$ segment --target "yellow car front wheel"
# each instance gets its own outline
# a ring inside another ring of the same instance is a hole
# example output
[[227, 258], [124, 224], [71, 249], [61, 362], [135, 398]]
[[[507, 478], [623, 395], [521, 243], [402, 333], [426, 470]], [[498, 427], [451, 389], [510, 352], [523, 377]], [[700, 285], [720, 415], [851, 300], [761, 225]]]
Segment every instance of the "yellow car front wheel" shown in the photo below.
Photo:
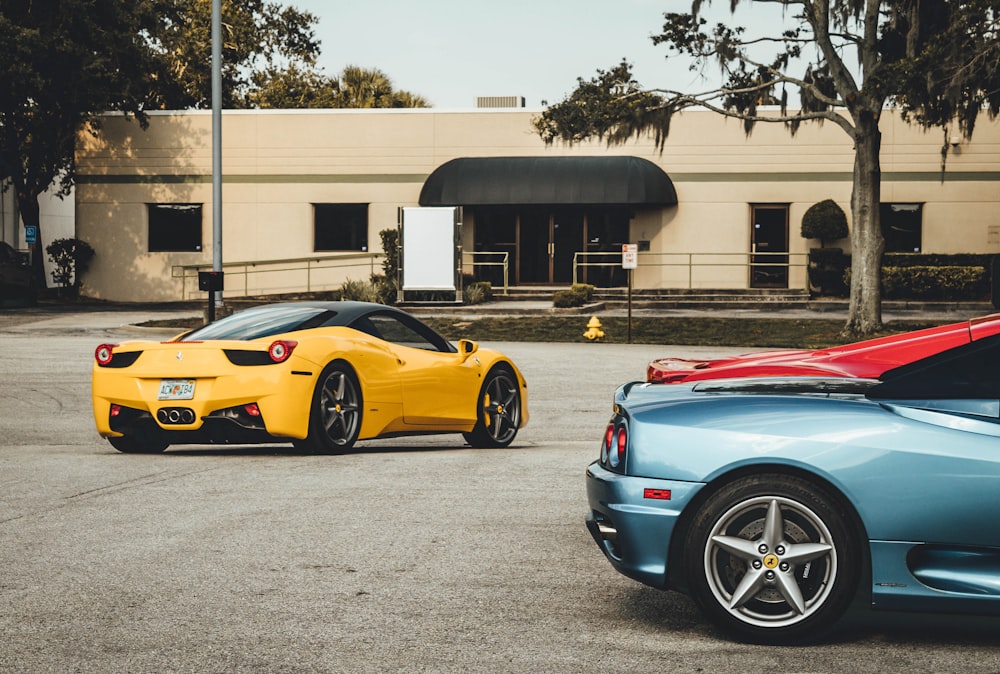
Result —
[[521, 412], [520, 390], [516, 376], [510, 368], [503, 364], [495, 366], [488, 374], [480, 391], [477, 404], [477, 422], [472, 431], [463, 434], [466, 440], [472, 447], [481, 448], [507, 447], [514, 439], [520, 426]]

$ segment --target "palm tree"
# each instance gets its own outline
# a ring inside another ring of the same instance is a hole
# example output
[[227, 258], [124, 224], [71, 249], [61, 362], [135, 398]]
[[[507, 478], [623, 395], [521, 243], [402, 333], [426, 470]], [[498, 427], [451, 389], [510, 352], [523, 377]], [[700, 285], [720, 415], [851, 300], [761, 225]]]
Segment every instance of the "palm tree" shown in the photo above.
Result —
[[349, 64], [336, 79], [335, 107], [346, 108], [391, 108], [414, 107], [429, 107], [428, 102], [420, 96], [404, 91], [395, 91], [389, 77], [379, 69], [368, 69]]

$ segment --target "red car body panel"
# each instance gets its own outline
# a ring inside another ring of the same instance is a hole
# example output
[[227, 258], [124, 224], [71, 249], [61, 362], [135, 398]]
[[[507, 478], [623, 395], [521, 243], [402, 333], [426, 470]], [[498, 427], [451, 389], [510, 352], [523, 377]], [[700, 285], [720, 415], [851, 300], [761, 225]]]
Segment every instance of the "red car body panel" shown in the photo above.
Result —
[[654, 360], [647, 367], [647, 381], [654, 383], [670, 383], [725, 378], [783, 376], [828, 376], [877, 378], [885, 371], [969, 342], [1000, 332], [1000, 313], [961, 322], [818, 350], [793, 350], [758, 352], [731, 357], [709, 360], [697, 360], [668, 357]]

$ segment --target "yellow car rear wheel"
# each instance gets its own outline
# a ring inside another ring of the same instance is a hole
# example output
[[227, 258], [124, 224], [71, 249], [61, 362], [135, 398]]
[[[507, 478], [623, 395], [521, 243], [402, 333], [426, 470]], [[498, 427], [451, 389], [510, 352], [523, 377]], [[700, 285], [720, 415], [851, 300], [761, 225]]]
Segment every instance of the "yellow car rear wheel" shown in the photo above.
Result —
[[344, 452], [354, 446], [360, 432], [363, 406], [361, 389], [358, 379], [350, 365], [339, 359], [328, 364], [319, 377], [313, 397], [311, 405], [308, 437], [302, 442], [297, 442], [296, 446], [318, 453]]

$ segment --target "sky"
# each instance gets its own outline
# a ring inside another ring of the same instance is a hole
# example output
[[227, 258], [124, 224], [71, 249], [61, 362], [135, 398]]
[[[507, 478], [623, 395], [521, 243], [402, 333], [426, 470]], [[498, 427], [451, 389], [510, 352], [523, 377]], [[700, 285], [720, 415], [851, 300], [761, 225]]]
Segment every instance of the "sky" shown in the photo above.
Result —
[[[668, 61], [666, 46], [654, 46], [649, 38], [663, 27], [663, 13], [690, 11], [690, 0], [282, 0], [319, 18], [315, 31], [321, 43], [320, 65], [328, 75], [337, 75], [347, 64], [382, 70], [392, 80], [394, 88], [423, 96], [436, 108], [457, 109], [475, 108], [476, 96], [524, 96], [527, 108], [538, 108], [561, 101], [574, 90], [579, 76], [589, 81], [599, 69], [608, 70], [625, 59], [632, 63], [636, 80], [646, 88], [668, 88], [692, 92], [708, 88], [711, 83], [688, 70], [689, 62], [675, 56]], [[742, 4], [735, 16], [738, 24], [766, 26], [782, 19], [776, 7], [745, 9]], [[714, 21], [730, 21], [729, 0], [715, 0], [704, 12]], [[716, 76], [714, 67], [706, 74]]]

